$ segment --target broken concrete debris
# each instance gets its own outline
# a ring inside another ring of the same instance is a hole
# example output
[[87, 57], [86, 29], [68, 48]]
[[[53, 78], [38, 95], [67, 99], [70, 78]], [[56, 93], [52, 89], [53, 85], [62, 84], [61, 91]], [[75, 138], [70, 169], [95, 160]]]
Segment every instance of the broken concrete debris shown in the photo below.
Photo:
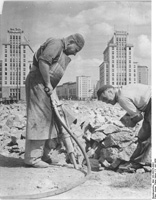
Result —
[[[145, 157], [144, 163], [138, 165], [130, 162], [130, 159], [137, 146], [137, 134], [142, 122], [138, 123], [136, 127], [132, 128], [127, 128], [120, 122], [120, 118], [126, 113], [118, 104], [114, 106], [97, 101], [64, 101], [63, 103], [67, 110], [72, 111], [77, 118], [77, 124], [71, 126], [71, 130], [77, 137], [86, 151], [91, 163], [92, 170], [101, 170], [101, 168], [114, 170], [120, 172], [133, 172], [142, 173], [151, 171], [151, 151], [150, 149]], [[11, 153], [15, 153], [20, 155], [24, 153], [24, 149], [26, 125], [26, 105], [23, 103], [16, 104], [6, 105], [0, 104], [0, 152], [4, 151], [8, 151]], [[81, 157], [82, 156], [75, 144], [76, 152], [78, 156], [81, 163], [86, 164]]]

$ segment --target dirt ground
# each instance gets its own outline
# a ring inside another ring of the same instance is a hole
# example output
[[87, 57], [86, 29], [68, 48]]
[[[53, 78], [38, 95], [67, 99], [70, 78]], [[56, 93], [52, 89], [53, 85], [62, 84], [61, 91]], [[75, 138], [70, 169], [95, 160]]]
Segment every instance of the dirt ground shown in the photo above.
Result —
[[[26, 167], [23, 162], [23, 154], [19, 157], [16, 153], [11, 154], [1, 153], [0, 156], [0, 196], [15, 195], [22, 195], [39, 194], [67, 187], [70, 183], [75, 183], [84, 178], [85, 174], [79, 170], [74, 169], [71, 164], [65, 164], [63, 155], [61, 158], [60, 166], [52, 166], [48, 168], [40, 169]], [[100, 171], [92, 171], [89, 179], [84, 183], [73, 189], [69, 191], [56, 196], [49, 196], [42, 199], [151, 199], [151, 190], [150, 173], [145, 173], [141, 174], [137, 173], [125, 173], [121, 174], [117, 172], [105, 170]]]

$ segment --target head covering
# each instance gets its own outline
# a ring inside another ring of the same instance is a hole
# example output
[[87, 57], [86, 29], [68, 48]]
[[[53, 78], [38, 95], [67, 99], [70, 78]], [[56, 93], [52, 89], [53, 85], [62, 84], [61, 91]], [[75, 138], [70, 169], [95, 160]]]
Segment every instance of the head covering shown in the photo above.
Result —
[[111, 85], [104, 85], [97, 91], [97, 96], [99, 101], [100, 99], [100, 97], [102, 93], [106, 91], [106, 90], [110, 88], [115, 88]]
[[74, 34], [72, 36], [75, 42], [80, 48], [81, 49], [82, 49], [85, 43], [85, 41], [82, 35], [78, 33]]

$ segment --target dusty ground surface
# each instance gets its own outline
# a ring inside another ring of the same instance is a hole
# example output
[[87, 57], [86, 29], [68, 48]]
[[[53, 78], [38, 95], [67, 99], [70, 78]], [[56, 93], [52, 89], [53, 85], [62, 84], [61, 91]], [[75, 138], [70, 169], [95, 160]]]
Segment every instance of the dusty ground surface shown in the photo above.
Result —
[[[23, 156], [20, 157], [15, 154], [8, 155], [1, 153], [0, 158], [0, 196], [15, 195], [19, 195], [40, 194], [46, 192], [53, 191], [58, 189], [67, 187], [69, 184], [77, 182], [85, 176], [83, 172], [73, 169], [72, 165], [60, 166], [53, 166], [48, 168], [42, 169], [38, 169], [26, 167], [23, 162]], [[150, 173], [145, 173], [141, 174], [137, 173], [125, 173], [121, 174], [117, 172], [106, 170], [101, 171], [92, 171], [89, 180], [77, 187], [69, 191], [59, 195], [55, 196], [46, 197], [45, 199], [151, 199], [151, 190]], [[64, 157], [60, 155], [61, 162], [59, 163], [63, 164]]]
[[[18, 144], [21, 151], [21, 155], [15, 148], [13, 152], [9, 151], [9, 147], [6, 145], [11, 141], [10, 134], [11, 132], [7, 131], [12, 129], [5, 126], [5, 129], [3, 129], [4, 126], [1, 119], [0, 146], [0, 196], [12, 196], [21, 195], [40, 194], [68, 187], [70, 184], [75, 183], [83, 179], [85, 175], [81, 170], [75, 170], [72, 165], [65, 162], [65, 157], [64, 153], [58, 154], [55, 152], [53, 153], [58, 155], [60, 166], [52, 166], [48, 168], [41, 169], [31, 168], [25, 166], [23, 161], [24, 153], [23, 149], [25, 141], [25, 139], [18, 139]], [[76, 187], [69, 191], [63, 193], [56, 196], [49, 196], [41, 199], [151, 199], [151, 172], [141, 173], [125, 173], [120, 173], [110, 170], [103, 169], [102, 171], [92, 171], [89, 179], [84, 183]], [[10, 115], [10, 108], [8, 107], [4, 110], [3, 119], [4, 123], [6, 118]], [[19, 108], [19, 112], [21, 113], [21, 108]], [[24, 109], [23, 114], [26, 113]]]

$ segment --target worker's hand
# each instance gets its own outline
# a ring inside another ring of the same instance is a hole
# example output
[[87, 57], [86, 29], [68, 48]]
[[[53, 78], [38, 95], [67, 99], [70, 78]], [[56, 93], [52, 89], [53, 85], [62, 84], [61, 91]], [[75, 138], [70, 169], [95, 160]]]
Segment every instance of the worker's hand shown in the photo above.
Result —
[[143, 119], [143, 115], [140, 113], [139, 112], [136, 116], [131, 119], [134, 123], [138, 123], [139, 122]]
[[57, 107], [61, 105], [62, 105], [62, 102], [61, 104], [58, 98], [57, 99], [55, 92], [53, 92], [50, 96], [52, 104], [52, 105]]
[[44, 90], [48, 96], [52, 95], [53, 91], [53, 88], [51, 84], [48, 84], [44, 89]]
[[52, 104], [56, 106], [58, 106], [59, 102], [59, 101], [54, 98], [52, 98]]
[[126, 127], [135, 127], [136, 123], [133, 122], [127, 112], [120, 120]]

